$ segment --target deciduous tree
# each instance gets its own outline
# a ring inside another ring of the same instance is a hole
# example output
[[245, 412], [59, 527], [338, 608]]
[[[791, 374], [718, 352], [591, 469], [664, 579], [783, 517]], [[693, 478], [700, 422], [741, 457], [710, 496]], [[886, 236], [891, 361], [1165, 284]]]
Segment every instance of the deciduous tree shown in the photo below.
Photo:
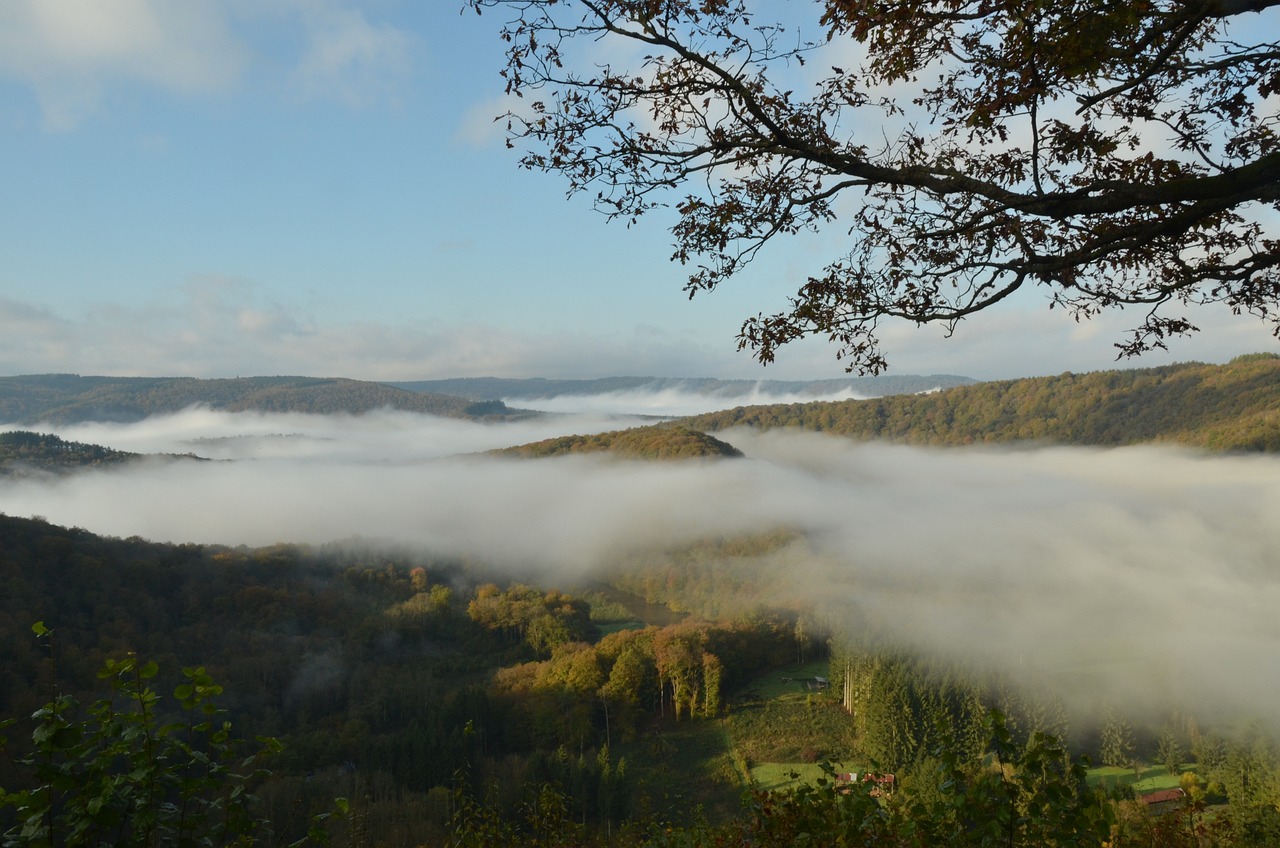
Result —
[[468, 0], [469, 8], [505, 13], [506, 91], [524, 100], [504, 117], [524, 167], [563, 175], [571, 193], [587, 193], [605, 215], [631, 222], [658, 206], [675, 207], [673, 259], [692, 267], [685, 289], [691, 294], [715, 289], [753, 261], [776, 238], [832, 228], [848, 237], [801, 281], [785, 310], [746, 319], [738, 341], [767, 364], [785, 343], [810, 335], [830, 337], [851, 371], [878, 372], [886, 366], [876, 329], [886, 318], [947, 327], [1029, 288], [1080, 320], [1114, 307], [1137, 307], [1136, 327], [1116, 345], [1124, 356], [1164, 347], [1168, 338], [1195, 331], [1185, 306], [1211, 302], [1276, 323], [1280, 253], [1273, 217], [1280, 195], [1275, 93], [1280, 87], [1280, 52], [1271, 29], [1280, 0], [1147, 0], [1133, 3], [1048, 0], [817, 0], [767, 9], [787, 20], [770, 20], [748, 0]]

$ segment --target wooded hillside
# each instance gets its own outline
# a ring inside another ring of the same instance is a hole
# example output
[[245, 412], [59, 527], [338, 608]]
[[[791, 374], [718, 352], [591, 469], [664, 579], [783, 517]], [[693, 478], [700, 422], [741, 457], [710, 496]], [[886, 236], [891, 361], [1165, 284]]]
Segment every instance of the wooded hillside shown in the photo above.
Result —
[[[98, 445], [65, 440], [55, 435], [25, 431], [0, 432], [0, 477], [19, 477], [43, 474], [63, 474], [86, 469], [118, 465], [144, 459], [148, 455], [116, 450]], [[160, 458], [198, 460], [194, 455], [169, 455]]]
[[[258, 792], [278, 834], [305, 822], [306, 805], [347, 794], [359, 806], [370, 845], [443, 844], [457, 789], [496, 787], [490, 800], [518, 809], [528, 788], [552, 783], [573, 788], [573, 816], [618, 821], [631, 815], [673, 809], [685, 816], [710, 793], [731, 806], [738, 793], [735, 778], [673, 798], [671, 746], [652, 747], [642, 739], [654, 722], [714, 718], [729, 688], [792, 657], [792, 635], [786, 620], [759, 616], [748, 622], [683, 622], [645, 627], [615, 601], [513, 583], [495, 584], [478, 565], [353, 542], [317, 547], [281, 544], [260, 548], [157, 544], [139, 538], [111, 539], [37, 520], [0, 516], [0, 641], [8, 647], [0, 669], [0, 720], [30, 716], [56, 691], [88, 700], [104, 660], [133, 653], [159, 663], [158, 692], [170, 691], [179, 668], [201, 666], [228, 690], [223, 705], [241, 734], [279, 736], [285, 746]], [[0, 787], [11, 791], [23, 778], [12, 757], [0, 757]], [[602, 637], [596, 624], [611, 605], [629, 622]], [[10, 739], [6, 753], [19, 758], [31, 745], [18, 728], [1, 728]], [[34, 621], [51, 627], [54, 638], [42, 642], [31, 635]], [[14, 824], [0, 803], [0, 835]]]
[[1280, 355], [1257, 354], [1239, 357], [1224, 366], [1189, 363], [1146, 369], [1120, 370], [1003, 381], [956, 387], [925, 395], [900, 396], [870, 400], [744, 407], [683, 419], [687, 426], [713, 431], [738, 426], [762, 428], [795, 427], [868, 440], [879, 439], [906, 444], [948, 446], [1032, 441], [1076, 445], [1118, 446], [1147, 442], [1173, 443], [1219, 451], [1280, 451]]
[[680, 459], [716, 457], [741, 457], [741, 451], [722, 441], [697, 430], [681, 426], [656, 425], [588, 435], [569, 435], [489, 452], [497, 456], [547, 457], [571, 454], [607, 452], [615, 456], [631, 459]]
[[384, 408], [452, 417], [506, 418], [528, 414], [506, 408], [501, 402], [476, 402], [467, 398], [407, 391], [384, 384], [340, 378], [316, 378], [289, 376], [222, 379], [115, 377], [69, 375], [32, 375], [0, 378], [0, 421], [17, 424], [68, 424], [86, 421], [134, 422], [151, 415], [171, 413], [196, 405], [227, 411], [296, 412], [316, 414], [346, 413], [358, 414]]

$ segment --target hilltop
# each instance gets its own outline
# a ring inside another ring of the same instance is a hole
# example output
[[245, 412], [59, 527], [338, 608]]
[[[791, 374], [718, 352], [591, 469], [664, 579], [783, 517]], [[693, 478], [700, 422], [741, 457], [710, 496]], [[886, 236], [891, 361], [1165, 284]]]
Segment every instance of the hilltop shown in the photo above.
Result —
[[173, 413], [198, 404], [215, 410], [328, 414], [338, 413], [359, 414], [383, 408], [458, 418], [506, 419], [534, 414], [508, 408], [499, 401], [481, 401], [453, 396], [409, 391], [385, 384], [341, 378], [317, 378], [288, 376], [223, 379], [111, 377], [60, 374], [0, 377], [0, 421], [19, 424], [72, 424], [87, 421], [134, 422], [152, 415]]
[[1145, 369], [1119, 370], [991, 382], [951, 388], [930, 394], [847, 401], [747, 406], [681, 419], [681, 423], [696, 429], [715, 431], [738, 426], [759, 428], [794, 427], [867, 440], [877, 439], [906, 444], [944, 446], [1022, 442], [1115, 446], [1149, 442], [1170, 443], [1221, 451], [1280, 451], [1280, 357], [1270, 353], [1241, 356], [1226, 365], [1188, 363]]
[[722, 441], [699, 431], [681, 426], [656, 425], [588, 435], [574, 435], [552, 438], [528, 444], [491, 451], [490, 455], [536, 458], [574, 454], [608, 452], [615, 456], [630, 459], [679, 459], [725, 457], [742, 457], [741, 451]]

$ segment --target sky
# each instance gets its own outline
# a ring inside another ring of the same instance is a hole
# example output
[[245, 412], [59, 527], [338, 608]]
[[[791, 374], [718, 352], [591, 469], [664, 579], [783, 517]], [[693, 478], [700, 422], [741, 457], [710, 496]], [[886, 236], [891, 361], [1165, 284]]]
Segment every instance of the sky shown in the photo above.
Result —
[[[823, 340], [791, 346], [767, 369], [735, 346], [743, 318], [784, 308], [787, 294], [839, 248], [840, 232], [789, 242], [717, 292], [688, 300], [661, 213], [630, 227], [606, 223], [585, 198], [568, 198], [556, 177], [522, 171], [493, 117], [503, 111], [501, 18], [461, 12], [461, 0], [6, 0], [0, 11], [0, 375], [46, 373], [218, 377], [283, 374], [399, 380], [476, 376], [585, 378], [618, 375], [824, 380], [845, 373]], [[1188, 361], [1223, 362], [1238, 354], [1278, 348], [1264, 324], [1217, 309], [1191, 315], [1204, 332], [1162, 354], [1116, 363], [1113, 346], [1141, 316], [1121, 313], [1080, 325], [1033, 294], [967, 322], [949, 339], [938, 328], [890, 327], [882, 335], [892, 371], [992, 379]]]

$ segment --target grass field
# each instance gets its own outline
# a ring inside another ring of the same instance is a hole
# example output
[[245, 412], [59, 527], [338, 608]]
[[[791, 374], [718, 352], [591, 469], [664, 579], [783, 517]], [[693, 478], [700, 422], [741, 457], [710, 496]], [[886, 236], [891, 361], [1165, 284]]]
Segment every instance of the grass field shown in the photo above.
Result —
[[644, 622], [638, 619], [627, 620], [596, 624], [597, 629], [602, 637], [606, 635], [624, 630], [641, 629], [645, 626]]
[[[825, 775], [820, 764], [806, 763], [765, 763], [752, 767], [751, 774], [753, 783], [756, 788], [767, 791], [784, 790], [805, 783], [812, 784]], [[843, 763], [833, 763], [836, 772], [849, 771], [852, 767]]]
[[747, 771], [754, 787], [768, 790], [781, 789], [818, 779], [822, 774], [819, 762], [823, 760], [842, 762], [850, 760], [855, 751], [852, 724], [830, 692], [808, 691], [803, 682], [828, 673], [828, 662], [824, 659], [765, 673], [734, 693], [722, 722], [734, 762], [739, 772]]
[[[642, 737], [619, 747], [616, 753], [627, 757], [632, 776], [643, 784], [653, 809], [640, 811], [678, 819], [701, 814], [713, 820], [725, 820], [739, 811], [743, 792], [750, 786], [773, 789], [822, 776], [817, 759], [847, 759], [852, 741], [852, 728], [847, 716], [828, 694], [806, 690], [802, 681], [827, 674], [827, 661], [821, 660], [763, 674], [732, 694], [722, 717], [716, 720], [662, 720]], [[601, 626], [602, 630], [628, 624], [620, 622]], [[800, 778], [788, 777], [793, 770]]]
[[[1121, 786], [1131, 786], [1138, 795], [1178, 787], [1181, 773], [1170, 775], [1162, 764], [1144, 767], [1137, 776], [1132, 768], [1104, 767], [1090, 769], [1086, 778], [1089, 785], [1094, 786], [1102, 784]], [[1183, 771], [1196, 771], [1196, 766], [1184, 766]]]
[[768, 672], [753, 680], [732, 695], [731, 700], [744, 702], [765, 700], [790, 695], [802, 695], [806, 692], [799, 680], [828, 675], [828, 663], [826, 659], [811, 661], [803, 665]]

